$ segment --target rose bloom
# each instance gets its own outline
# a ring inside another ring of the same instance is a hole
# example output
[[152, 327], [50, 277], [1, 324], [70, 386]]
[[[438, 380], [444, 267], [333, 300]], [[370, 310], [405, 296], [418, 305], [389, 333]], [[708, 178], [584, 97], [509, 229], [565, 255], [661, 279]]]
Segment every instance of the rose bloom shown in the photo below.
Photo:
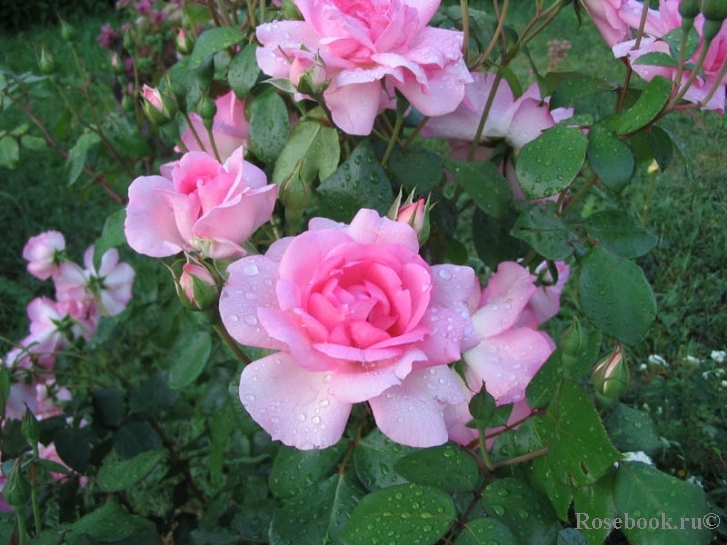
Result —
[[248, 365], [242, 373], [239, 390], [241, 401], [253, 418], [274, 438], [301, 449], [324, 448], [336, 443], [342, 436], [353, 403], [368, 401], [380, 430], [397, 443], [423, 447], [446, 443], [447, 433], [443, 415], [444, 406], [466, 401], [453, 372], [446, 364], [459, 360], [462, 351], [473, 347], [479, 341], [470, 321], [467, 303], [476, 281], [473, 269], [451, 265], [429, 266], [418, 254], [417, 234], [409, 225], [381, 217], [374, 210], [361, 210], [348, 226], [321, 218], [312, 219], [307, 232], [275, 242], [265, 255], [245, 257], [228, 267], [229, 279], [220, 297], [220, 312], [225, 327], [234, 338], [243, 344], [277, 351]]
[[61, 252], [65, 249], [65, 240], [62, 233], [55, 231], [49, 231], [30, 238], [23, 249], [23, 258], [28, 261], [27, 269], [30, 274], [39, 279], [44, 280], [48, 279], [58, 271], [58, 261], [57, 254]]
[[471, 80], [462, 55], [462, 32], [426, 26], [438, 8], [440, 0], [384, 0], [372, 1], [350, 0], [295, 0], [296, 5], [305, 20], [276, 22], [260, 25], [257, 29], [257, 37], [263, 47], [257, 50], [257, 59], [261, 70], [270, 76], [288, 78], [297, 86], [302, 75], [312, 68], [324, 68], [328, 85], [322, 95], [336, 125], [348, 134], [366, 135], [371, 132], [375, 118], [381, 109], [394, 106], [395, 89], [399, 90], [423, 115], [436, 116], [453, 111], [464, 97], [464, 85]]
[[266, 175], [256, 166], [243, 160], [243, 150], [239, 147], [223, 165], [206, 153], [195, 151], [186, 153], [180, 160], [161, 166], [161, 176], [143, 176], [134, 180], [129, 188], [129, 201], [125, 226], [125, 235], [130, 246], [137, 252], [154, 257], [171, 256], [183, 250], [189, 252], [198, 251], [209, 257], [217, 259], [240, 257], [246, 253], [241, 245], [263, 224], [271, 218], [277, 190], [276, 184], [267, 185]]
[[[214, 100], [218, 111], [213, 119], [212, 134], [221, 161], [226, 161], [232, 154], [236, 150], [242, 146], [247, 146], [249, 137], [249, 122], [245, 116], [245, 101], [239, 101], [234, 92], [230, 91]], [[214, 157], [214, 152], [210, 142], [209, 134], [200, 115], [196, 113], [189, 113], [191, 124], [202, 144], [201, 148], [189, 126], [182, 135], [181, 140], [188, 151], [204, 151]], [[175, 151], [182, 151], [177, 147]]]

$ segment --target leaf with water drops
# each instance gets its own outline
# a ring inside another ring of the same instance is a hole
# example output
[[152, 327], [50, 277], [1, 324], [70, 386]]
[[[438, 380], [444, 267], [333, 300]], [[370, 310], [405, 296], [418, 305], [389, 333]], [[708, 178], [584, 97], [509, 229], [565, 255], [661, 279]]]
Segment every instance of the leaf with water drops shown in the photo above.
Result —
[[645, 451], [653, 451], [660, 447], [661, 443], [657, 429], [650, 415], [646, 412], [634, 409], [622, 403], [617, 403], [615, 407], [604, 423], [615, 447], [622, 452]]
[[412, 147], [404, 151], [399, 149], [392, 153], [387, 166], [387, 170], [393, 182], [401, 186], [408, 192], [412, 192], [416, 190], [417, 194], [425, 194], [439, 186], [442, 182], [444, 172], [441, 156], [424, 148]]
[[394, 469], [396, 461], [416, 450], [411, 447], [401, 445], [392, 441], [382, 434], [380, 430], [376, 428], [358, 443], [354, 451], [354, 463], [357, 475], [363, 484], [370, 490], [374, 490], [408, 482], [405, 478], [399, 475]]
[[210, 356], [212, 348], [212, 340], [210, 331], [203, 329], [180, 335], [169, 353], [168, 358], [170, 362], [169, 383], [170, 388], [177, 390], [184, 388], [192, 383], [197, 379], [204, 369]]
[[556, 125], [542, 133], [539, 137], [525, 145], [522, 149], [517, 159], [516, 170], [517, 179], [523, 191], [528, 199], [537, 199], [554, 195], [567, 188], [579, 173], [585, 160], [588, 143], [588, 139], [579, 129], [560, 125]]
[[278, 184], [282, 183], [298, 172], [301, 180], [307, 185], [311, 185], [316, 178], [323, 180], [332, 174], [337, 168], [340, 156], [340, 149], [337, 132], [335, 128], [324, 126], [321, 122], [324, 115], [321, 108], [316, 108], [294, 126], [287, 141], [276, 162], [272, 178], [273, 182]]
[[[618, 515], [623, 521], [622, 531], [631, 545], [705, 545], [711, 541], [711, 531], [704, 523], [719, 524], [720, 520], [718, 516], [708, 514], [707, 498], [704, 492], [698, 485], [677, 479], [641, 462], [621, 462], [616, 473], [613, 492], [615, 504]], [[638, 528], [637, 519], [645, 519], [646, 527]], [[631, 525], [626, 518], [627, 513], [633, 524]], [[648, 527], [652, 520], [655, 528]]]
[[[153, 531], [154, 525], [148, 520], [142, 517], [130, 514], [115, 501], [110, 501], [79, 520], [72, 525], [70, 533], [66, 535], [66, 543], [115, 543], [128, 539], [127, 543], [147, 543], [146, 539], [142, 541], [142, 536], [146, 537], [149, 532]], [[82, 541], [86, 537], [91, 540]]]
[[601, 247], [592, 247], [581, 261], [581, 269], [579, 279], [579, 298], [583, 310], [596, 327], [627, 344], [634, 344], [640, 340], [649, 329], [656, 315], [656, 304], [653, 292], [640, 267], [631, 261], [616, 255]]
[[[446, 445], [416, 451], [396, 461], [394, 467], [396, 471], [410, 482], [437, 487], [451, 492], [472, 490], [476, 487], [479, 474], [477, 464], [472, 455], [453, 445]], [[431, 470], [436, 467], [436, 471]]]
[[553, 471], [553, 477], [566, 484], [580, 486], [595, 483], [621, 457], [620, 453], [611, 445], [598, 414], [584, 391], [577, 385], [569, 381], [563, 381], [557, 394], [549, 405], [545, 419], [536, 423], [542, 436], [549, 439], [549, 450], [545, 458]]
[[549, 201], [544, 205], [533, 203], [518, 219], [512, 231], [512, 235], [527, 242], [534, 250], [547, 259], [561, 261], [570, 256], [573, 252], [570, 229], [567, 223], [557, 214], [556, 203]]
[[662, 171], [666, 169], [672, 162], [676, 145], [669, 133], [658, 126], [653, 125], [647, 134], [647, 139], [651, 153]]
[[284, 101], [274, 90], [274, 88], [253, 97], [248, 101], [246, 111], [249, 121], [249, 132], [250, 148], [259, 159], [266, 163], [274, 163], [286, 144], [290, 131], [288, 111]]
[[444, 164], [447, 170], [467, 193], [479, 208], [487, 214], [499, 220], [503, 220], [507, 217], [512, 199], [512, 194], [507, 181], [495, 165], [491, 161], [475, 162], [464, 162], [451, 159], [445, 159]]
[[363, 491], [345, 475], [335, 474], [324, 481], [320, 481], [304, 489], [294, 497], [286, 501], [282, 507], [276, 511], [271, 522], [269, 536], [271, 545], [293, 545], [327, 543], [332, 539], [337, 541], [353, 511], [363, 496]]
[[486, 214], [480, 209], [476, 208], [473, 215], [472, 226], [472, 240], [478, 255], [486, 265], [494, 269], [503, 261], [514, 261], [526, 255], [529, 247], [524, 242], [512, 236], [510, 232], [515, 223], [517, 216], [515, 212], [511, 211], [509, 216], [503, 221], [498, 220]]
[[107, 457], [99, 470], [97, 477], [99, 487], [106, 492], [122, 490], [144, 479], [166, 456], [166, 450], [154, 450], [141, 453], [127, 460], [118, 459], [118, 458]]
[[605, 79], [589, 77], [585, 77], [581, 74], [567, 73], [552, 73], [545, 77], [547, 82], [555, 77], [569, 77], [559, 83], [552, 95], [549, 104], [551, 110], [563, 107], [573, 107], [579, 104], [585, 99], [591, 102], [595, 101], [594, 95], [598, 95], [599, 100], [603, 93], [615, 90], [618, 86], [612, 82]]
[[671, 94], [673, 82], [660, 76], [655, 76], [649, 83], [646, 88], [641, 94], [634, 105], [628, 111], [622, 115], [617, 131], [621, 135], [627, 135], [637, 131], [654, 121], [657, 116], [665, 106]]
[[588, 524], [585, 518], [586, 515], [591, 519], [612, 519], [617, 515], [613, 497], [614, 471], [610, 471], [594, 484], [586, 486], [573, 488], [574, 513], [583, 513], [582, 518], [588, 527], [581, 527], [589, 545], [601, 545], [611, 531], [602, 525], [596, 529], [592, 524]]
[[449, 530], [456, 520], [456, 512], [453, 500], [447, 493], [437, 488], [413, 484], [406, 484], [379, 490], [363, 497], [354, 510], [349, 521], [344, 527], [338, 538], [346, 545], [367, 545], [384, 542], [400, 545], [434, 545]]
[[222, 50], [242, 42], [245, 38], [244, 34], [238, 29], [234, 27], [219, 27], [208, 29], [201, 33], [194, 46], [189, 62], [189, 68], [193, 69], [200, 65], [207, 58]]
[[549, 545], [554, 539], [558, 528], [556, 517], [546, 499], [522, 481], [515, 478], [508, 477], [495, 480], [486, 486], [483, 492], [481, 501], [488, 515], [505, 524], [521, 543], [527, 543], [531, 545]]
[[625, 211], [617, 209], [598, 212], [590, 216], [586, 221], [585, 228], [589, 236], [598, 241], [601, 246], [622, 257], [629, 258], [634, 258], [642, 256], [649, 252], [657, 243], [657, 236], [649, 231]]
[[616, 136], [610, 129], [598, 123], [589, 130], [587, 155], [590, 166], [603, 184], [610, 189], [619, 193], [630, 181], [634, 170], [635, 162], [634, 155], [629, 145]]
[[520, 542], [505, 524], [494, 518], [490, 517], [479, 518], [466, 522], [454, 542], [454, 545], [519, 545]]
[[383, 169], [376, 158], [369, 142], [365, 140], [354, 149], [347, 161], [342, 164], [334, 173], [321, 183], [318, 188], [319, 202], [319, 211], [322, 216], [338, 221], [349, 222], [361, 208], [374, 209], [384, 216], [393, 202], [393, 192]]
[[315, 450], [301, 450], [291, 447], [281, 446], [271, 468], [268, 482], [270, 490], [275, 497], [286, 498], [294, 496], [310, 485], [326, 477], [333, 470], [345, 451], [347, 446], [346, 440], [325, 449]]
[[541, 367], [531, 380], [526, 389], [526, 398], [528, 405], [534, 408], [542, 408], [547, 406], [557, 391], [559, 385], [563, 378], [562, 351], [559, 347], [556, 349]]
[[245, 98], [257, 81], [260, 72], [260, 68], [257, 64], [256, 57], [257, 44], [251, 42], [238, 52], [229, 64], [227, 77], [230, 87], [237, 97], [241, 100]]

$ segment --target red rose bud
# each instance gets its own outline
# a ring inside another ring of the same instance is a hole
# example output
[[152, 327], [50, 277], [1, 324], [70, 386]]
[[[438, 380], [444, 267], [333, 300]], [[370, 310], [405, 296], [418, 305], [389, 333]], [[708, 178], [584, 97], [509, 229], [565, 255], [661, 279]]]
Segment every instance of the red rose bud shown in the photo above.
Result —
[[158, 89], [143, 85], [142, 94], [144, 101], [143, 105], [144, 111], [148, 118], [154, 123], [158, 125], [163, 125], [171, 121], [176, 114], [177, 110], [176, 99], [171, 95], [167, 93], [163, 93]]
[[423, 245], [429, 237], [431, 226], [429, 216], [429, 203], [423, 199], [406, 204], [399, 209], [396, 217], [396, 221], [408, 223], [417, 233], [419, 244]]
[[175, 43], [177, 51], [182, 55], [190, 55], [194, 47], [194, 41], [190, 34], [186, 32], [184, 28], [181, 28], [175, 39]]
[[208, 269], [203, 266], [190, 263], [183, 265], [183, 270], [178, 283], [178, 294], [184, 305], [196, 310], [205, 310], [209, 308], [217, 302], [219, 297], [219, 288], [213, 276]]
[[619, 343], [611, 354], [602, 359], [595, 365], [591, 376], [592, 382], [598, 394], [608, 398], [614, 399], [619, 397], [625, 393], [628, 389], [630, 384], [630, 369], [624, 353], [622, 345]]

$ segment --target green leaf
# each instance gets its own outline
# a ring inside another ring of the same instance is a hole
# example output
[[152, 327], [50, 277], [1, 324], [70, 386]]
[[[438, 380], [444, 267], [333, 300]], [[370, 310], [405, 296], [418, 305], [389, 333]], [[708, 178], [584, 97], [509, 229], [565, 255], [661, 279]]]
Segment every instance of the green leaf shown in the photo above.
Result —
[[614, 446], [622, 452], [651, 451], [658, 449], [661, 445], [659, 434], [653, 421], [648, 413], [635, 409], [618, 402], [615, 407], [604, 423]]
[[363, 494], [359, 487], [346, 475], [335, 474], [324, 481], [319, 482], [305, 488], [293, 498], [285, 502], [282, 508], [276, 510], [270, 525], [270, 545], [293, 545], [327, 543], [332, 539], [336, 542]]
[[401, 545], [433, 545], [446, 533], [456, 520], [455, 506], [450, 496], [440, 489], [414, 484], [406, 484], [383, 489], [364, 496], [354, 510], [349, 521], [343, 528], [339, 536], [340, 540], [346, 545], [369, 545], [383, 540]]
[[26, 134], [21, 137], [21, 142], [22, 146], [29, 150], [37, 151], [38, 150], [44, 149], [47, 147], [46, 140], [43, 138]]
[[326, 477], [334, 469], [346, 450], [348, 441], [342, 441], [328, 448], [319, 450], [299, 450], [293, 447], [281, 446], [271, 468], [268, 482], [271, 493], [275, 496], [281, 498], [288, 498], [297, 494], [312, 484]]
[[570, 228], [557, 213], [556, 203], [549, 201], [542, 205], [534, 203], [518, 218], [512, 231], [513, 236], [523, 240], [544, 257], [556, 261], [561, 261], [573, 254], [573, 248], [570, 243]]
[[656, 304], [652, 290], [639, 266], [600, 247], [595, 247], [590, 249], [582, 260], [579, 281], [579, 296], [582, 308], [593, 324], [604, 332], [628, 344], [633, 344], [639, 341], [649, 329], [655, 317], [656, 311]]
[[110, 113], [102, 120], [101, 129], [105, 137], [111, 143], [118, 154], [123, 157], [129, 156], [134, 159], [141, 159], [149, 156], [151, 153], [148, 143], [139, 130], [136, 124], [131, 121], [125, 114], [117, 113]]
[[53, 439], [58, 454], [63, 462], [71, 468], [81, 473], [83, 473], [88, 465], [91, 455], [91, 448], [88, 441], [87, 434], [84, 430], [73, 428], [64, 428], [54, 434]]
[[93, 263], [97, 271], [101, 264], [101, 259], [106, 251], [112, 248], [123, 245], [126, 241], [124, 229], [124, 224], [126, 217], [126, 210], [122, 208], [118, 210], [106, 218], [101, 236], [96, 240], [94, 244]]
[[524, 193], [528, 199], [536, 199], [550, 196], [558, 193], [570, 185], [580, 171], [584, 162], [588, 145], [588, 138], [579, 129], [557, 125], [545, 131], [540, 136], [523, 147], [517, 159], [516, 170], [517, 179]]
[[86, 132], [80, 136], [76, 143], [69, 151], [68, 159], [69, 171], [69, 178], [68, 185], [75, 183], [82, 172], [89, 154], [93, 149], [97, 148], [101, 140], [99, 136], [94, 133]]
[[518, 539], [520, 543], [527, 543], [531, 545], [547, 545], [551, 543], [557, 531], [556, 518], [547, 501], [535, 491], [520, 480], [513, 478], [501, 478], [494, 481], [486, 486], [483, 492], [481, 501], [487, 514], [505, 524]]
[[564, 483], [579, 486], [593, 484], [622, 456], [609, 441], [598, 414], [585, 393], [578, 385], [564, 380], [558, 393], [548, 407], [545, 420], [538, 422], [546, 424], [540, 426], [540, 435], [550, 439], [548, 454], [544, 457], [552, 468], [554, 477]]
[[666, 53], [660, 52], [650, 52], [640, 56], [631, 63], [634, 65], [645, 65], [669, 67], [677, 67], [678, 64], [676, 60]]
[[212, 348], [212, 338], [209, 330], [197, 330], [180, 335], [171, 350], [168, 357], [170, 362], [169, 387], [175, 390], [180, 390], [193, 383], [203, 371], [209, 359]]
[[531, 380], [526, 389], [526, 398], [528, 405], [534, 408], [542, 408], [548, 405], [556, 392], [563, 377], [562, 352], [558, 347], [549, 357]]
[[269, 90], [251, 98], [247, 103], [247, 116], [249, 120], [249, 130], [250, 148], [261, 161], [268, 163], [274, 163], [286, 144], [290, 131], [288, 112], [284, 101], [273, 89]]
[[660, 76], [656, 76], [649, 83], [636, 102], [622, 117], [617, 130], [618, 134], [623, 135], [627, 135], [635, 132], [646, 126], [654, 120], [664, 107], [669, 99], [671, 93], [673, 82]]
[[406, 150], [397, 149], [391, 155], [387, 167], [387, 171], [392, 181], [402, 187], [410, 193], [416, 191], [417, 194], [422, 195], [433, 190], [441, 184], [443, 177], [443, 168], [441, 156], [425, 148], [417, 147], [411, 147]]
[[490, 517], [480, 518], [465, 522], [460, 533], [454, 541], [454, 545], [489, 545], [495, 543], [499, 545], [519, 545], [520, 543], [510, 530], [505, 524], [494, 518]]
[[297, 172], [303, 182], [307, 185], [312, 184], [315, 179], [324, 180], [336, 170], [340, 157], [340, 149], [337, 129], [323, 125], [317, 115], [310, 116], [317, 113], [322, 115], [322, 110], [317, 108], [294, 126], [285, 145], [276, 161], [272, 179], [274, 183], [281, 184]]
[[239, 29], [232, 27], [216, 27], [204, 31], [199, 37], [194, 45], [194, 49], [190, 57], [189, 68], [193, 69], [197, 67], [206, 59], [219, 51], [237, 44], [245, 40], [245, 36]]
[[188, 18], [190, 23], [204, 23], [211, 20], [211, 15], [208, 7], [204, 5], [193, 3], [189, 3], [184, 6], [184, 11]]
[[574, 512], [576, 513], [576, 524], [580, 520], [584, 521], [586, 527], [579, 525], [586, 538], [589, 545], [601, 545], [611, 531], [603, 525], [599, 528], [594, 528], [593, 524], [588, 524], [588, 519], [614, 519], [616, 515], [616, 510], [613, 497], [614, 472], [610, 472], [590, 486], [577, 487], [573, 489]]
[[132, 422], [123, 426], [114, 434], [113, 441], [114, 447], [120, 456], [127, 459], [132, 458], [144, 452], [161, 449], [162, 445], [161, 439], [158, 433], [147, 422]]
[[257, 43], [250, 43], [237, 53], [230, 63], [228, 69], [228, 82], [235, 95], [241, 100], [245, 99], [250, 91], [257, 81], [260, 74], [260, 70], [256, 58]]
[[414, 451], [413, 448], [395, 443], [382, 434], [380, 429], [376, 428], [358, 443], [354, 451], [354, 463], [357, 475], [363, 484], [370, 490], [375, 490], [408, 482], [393, 469], [397, 460]]
[[135, 413], [156, 413], [162, 410], [170, 408], [174, 406], [179, 398], [180, 394], [170, 389], [168, 385], [169, 381], [166, 373], [158, 373], [153, 375], [139, 385], [136, 389], [132, 391], [129, 402], [130, 410]]
[[[619, 464], [614, 483], [614, 499], [617, 512], [622, 521], [622, 531], [632, 545], [705, 545], [711, 541], [711, 531], [702, 525], [708, 508], [705, 494], [699, 486], [674, 478], [640, 462], [629, 462]], [[646, 523], [647, 528], [638, 528], [638, 519], [643, 519], [642, 524]], [[655, 520], [656, 529], [648, 528], [648, 522]], [[719, 523], [719, 519], [715, 516], [710, 520]]]
[[499, 220], [503, 220], [507, 217], [512, 199], [512, 194], [507, 181], [495, 165], [491, 161], [475, 162], [464, 162], [445, 158], [444, 163], [447, 170], [469, 195], [478, 207], [487, 214]]
[[72, 531], [66, 538], [66, 543], [87, 543], [82, 540], [85, 535], [92, 539], [91, 543], [115, 543], [136, 534], [146, 534], [154, 525], [148, 520], [138, 516], [131, 515], [122, 507], [114, 501], [110, 501], [79, 520], [71, 526]]
[[353, 151], [348, 159], [330, 176], [319, 185], [318, 190], [320, 201], [320, 212], [322, 216], [338, 221], [349, 222], [361, 208], [373, 209], [385, 215], [393, 202], [393, 192], [384, 171], [375, 156], [368, 141], [364, 139]]
[[675, 146], [669, 134], [659, 127], [654, 125], [650, 129], [647, 134], [647, 140], [651, 151], [661, 170], [665, 170], [671, 163], [673, 159]]
[[[479, 475], [477, 463], [472, 456], [459, 448], [449, 445], [416, 451], [396, 461], [394, 467], [395, 471], [411, 482], [424, 485], [434, 486], [450, 492], [475, 490]], [[437, 468], [436, 472], [431, 470]]]
[[124, 392], [118, 388], [114, 387], [96, 389], [91, 392], [93, 398], [94, 410], [94, 422], [101, 422], [104, 426], [115, 427], [120, 426], [123, 421], [125, 412], [124, 401]]
[[587, 153], [590, 166], [601, 181], [610, 189], [619, 193], [630, 181], [634, 170], [635, 160], [630, 147], [604, 126], [597, 124], [590, 129], [588, 137], [589, 143]]
[[626, 258], [634, 258], [642, 256], [649, 252], [656, 244], [658, 240], [657, 236], [650, 232], [625, 211], [618, 209], [613, 209], [595, 213], [586, 220], [585, 228], [589, 236], [599, 242], [600, 246], [619, 256]]
[[573, 380], [577, 380], [590, 373], [597, 358], [600, 352], [601, 344], [601, 332], [591, 324], [580, 328], [584, 337], [580, 349], [577, 353], [569, 355], [562, 354], [563, 368], [563, 376]]
[[472, 226], [472, 240], [478, 255], [487, 266], [494, 269], [503, 261], [514, 261], [526, 254], [529, 247], [522, 241], [514, 237], [510, 233], [516, 221], [517, 217], [514, 211], [503, 222], [485, 214], [481, 209], [476, 208], [473, 215]]
[[[683, 31], [681, 27], [676, 27], [660, 38], [659, 39], [668, 43], [671, 55], [674, 58], [678, 58], [683, 36]], [[687, 36], [687, 41], [685, 49], [684, 58], [689, 60], [696, 53], [701, 41], [701, 38], [697, 29], [693, 27], [689, 29]]]
[[549, 104], [551, 110], [562, 107], [572, 107], [582, 99], [606, 92], [615, 90], [618, 87], [613, 83], [600, 78], [584, 77], [576, 73], [572, 78], [564, 80], [556, 89], [552, 95]]
[[568, 485], [562, 482], [556, 475], [549, 461], [542, 456], [533, 460], [530, 465], [529, 481], [535, 489], [546, 496], [549, 500], [557, 516], [563, 521], [568, 522], [569, 518], [569, 510], [572, 500], [572, 488]]
[[111, 456], [106, 458], [97, 475], [97, 482], [102, 491], [110, 492], [122, 490], [144, 479], [166, 456], [166, 450], [155, 450], [153, 451], [146, 451], [126, 460], [115, 459]]

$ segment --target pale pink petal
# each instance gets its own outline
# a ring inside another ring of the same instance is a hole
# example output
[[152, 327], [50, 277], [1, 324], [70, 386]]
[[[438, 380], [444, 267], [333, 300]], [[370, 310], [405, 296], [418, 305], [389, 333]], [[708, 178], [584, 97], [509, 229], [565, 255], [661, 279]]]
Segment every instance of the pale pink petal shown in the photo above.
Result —
[[393, 221], [387, 218], [382, 218], [375, 210], [363, 209], [356, 214], [346, 232], [355, 241], [360, 244], [382, 245], [387, 244], [398, 244], [407, 247], [412, 251], [418, 253], [419, 245], [416, 232], [412, 227], [405, 223]]
[[260, 424], [274, 439], [303, 450], [325, 448], [334, 444], [342, 437], [352, 405], [342, 402], [328, 392], [329, 373], [313, 373], [300, 368], [289, 354], [280, 352], [253, 362], [244, 368], [240, 381], [239, 392], [241, 401], [254, 420]]
[[331, 113], [334, 123], [347, 134], [365, 136], [371, 133], [375, 117], [378, 113], [381, 102], [381, 82], [376, 82], [348, 85], [333, 89], [329, 87], [324, 93], [325, 102]]

